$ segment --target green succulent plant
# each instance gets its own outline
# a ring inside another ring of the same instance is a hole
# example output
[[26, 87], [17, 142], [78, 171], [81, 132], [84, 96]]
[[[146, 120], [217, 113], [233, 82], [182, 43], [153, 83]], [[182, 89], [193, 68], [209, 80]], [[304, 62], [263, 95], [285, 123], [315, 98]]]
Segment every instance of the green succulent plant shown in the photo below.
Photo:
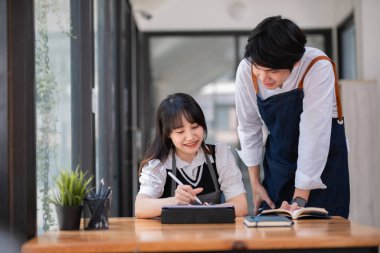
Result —
[[87, 189], [93, 179], [93, 175], [86, 180], [86, 172], [81, 171], [79, 165], [78, 165], [75, 171], [69, 170], [61, 170], [55, 178], [54, 176], [54, 185], [51, 197], [49, 198], [50, 202], [58, 206], [81, 206], [84, 197], [90, 189]]

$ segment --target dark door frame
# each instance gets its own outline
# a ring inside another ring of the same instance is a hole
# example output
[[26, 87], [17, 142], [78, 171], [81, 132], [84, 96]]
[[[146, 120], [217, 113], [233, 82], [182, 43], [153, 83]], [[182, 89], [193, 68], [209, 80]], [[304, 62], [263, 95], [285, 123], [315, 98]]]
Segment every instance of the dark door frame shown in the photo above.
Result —
[[35, 147], [36, 141], [35, 134], [36, 130], [35, 115], [35, 83], [34, 32], [34, 2], [19, 0], [1, 0], [0, 5], [0, 67], [0, 114], [0, 207], [0, 221], [2, 228], [17, 237], [20, 241], [24, 241], [35, 236], [36, 230], [36, 160]]

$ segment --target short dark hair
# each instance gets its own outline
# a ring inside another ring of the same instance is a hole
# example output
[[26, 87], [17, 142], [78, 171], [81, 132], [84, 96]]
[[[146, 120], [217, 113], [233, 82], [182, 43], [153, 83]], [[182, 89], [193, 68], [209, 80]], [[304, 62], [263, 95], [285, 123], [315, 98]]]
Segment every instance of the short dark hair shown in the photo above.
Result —
[[274, 17], [269, 17], [260, 22], [252, 31], [249, 36], [247, 45], [246, 45], [244, 58], [248, 60], [252, 64], [274, 69], [292, 69], [295, 63], [301, 59], [305, 51], [306, 37], [303, 31], [291, 20], [282, 18], [281, 16], [272, 16]]

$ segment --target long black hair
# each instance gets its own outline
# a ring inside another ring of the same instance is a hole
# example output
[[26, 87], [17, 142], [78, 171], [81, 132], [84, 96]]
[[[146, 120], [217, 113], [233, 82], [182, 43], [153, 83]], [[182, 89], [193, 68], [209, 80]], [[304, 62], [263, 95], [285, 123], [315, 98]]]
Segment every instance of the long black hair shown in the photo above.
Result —
[[269, 17], [260, 22], [252, 31], [249, 36], [247, 45], [246, 45], [244, 58], [256, 66], [261, 66], [273, 69], [287, 69], [292, 70], [295, 63], [301, 59], [305, 51], [306, 37], [303, 31], [291, 20], [282, 18], [281, 16], [272, 16], [274, 17]]
[[[174, 129], [182, 127], [182, 115], [191, 123], [198, 123], [204, 130], [206, 138], [207, 134], [207, 128], [204, 114], [199, 104], [195, 101], [193, 97], [184, 93], [176, 93], [168, 96], [161, 102], [157, 110], [156, 117], [156, 127], [154, 140], [148, 149], [142, 161], [139, 170], [141, 170], [151, 159], [158, 159], [162, 162], [157, 166], [159, 166], [167, 160], [167, 159], [172, 148], [174, 153], [174, 145], [170, 137], [173, 130]], [[201, 147], [206, 153], [210, 154], [210, 151], [205, 144], [205, 140], [202, 140]]]

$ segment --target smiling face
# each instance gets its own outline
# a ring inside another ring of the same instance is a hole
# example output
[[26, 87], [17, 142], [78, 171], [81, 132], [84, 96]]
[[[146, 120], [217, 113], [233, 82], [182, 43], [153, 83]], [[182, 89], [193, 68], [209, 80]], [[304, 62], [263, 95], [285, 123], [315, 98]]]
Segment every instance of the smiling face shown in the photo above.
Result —
[[256, 77], [262, 82], [266, 89], [273, 90], [279, 87], [282, 87], [283, 82], [288, 78], [290, 74], [290, 70], [288, 69], [273, 69], [265, 67], [254, 65], [253, 66], [253, 72]]
[[202, 126], [197, 123], [191, 123], [182, 115], [182, 125], [178, 127], [173, 129], [170, 135], [170, 138], [175, 147], [175, 151], [178, 157], [182, 158], [181, 159], [190, 163], [196, 155], [201, 145], [203, 140], [204, 140], [205, 132]]

